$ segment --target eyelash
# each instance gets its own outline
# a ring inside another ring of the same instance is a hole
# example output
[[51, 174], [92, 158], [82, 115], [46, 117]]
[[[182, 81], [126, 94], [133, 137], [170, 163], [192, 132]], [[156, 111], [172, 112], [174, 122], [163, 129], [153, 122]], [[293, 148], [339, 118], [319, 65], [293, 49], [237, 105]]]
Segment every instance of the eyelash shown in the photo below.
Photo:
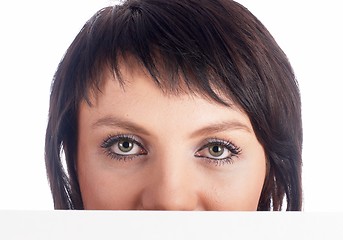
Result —
[[[110, 135], [105, 139], [101, 143], [100, 147], [103, 148], [105, 153], [112, 159], [118, 161], [128, 161], [133, 160], [138, 157], [145, 155], [149, 152], [144, 148], [142, 143], [133, 135], [120, 134], [118, 135]], [[229, 140], [222, 140], [218, 138], [213, 138], [205, 140], [207, 143], [197, 150], [194, 157], [200, 158], [207, 161], [207, 162], [216, 166], [221, 166], [227, 164], [233, 164], [233, 157], [238, 157], [241, 153], [241, 149]], [[143, 152], [138, 154], [132, 154], [124, 155], [118, 154], [112, 151], [111, 148], [120, 141], [124, 141], [126, 140], [135, 144], [143, 150]], [[223, 158], [217, 158], [217, 159], [205, 156], [197, 155], [197, 153], [211, 146], [220, 146], [225, 148], [230, 152], [230, 156]]]

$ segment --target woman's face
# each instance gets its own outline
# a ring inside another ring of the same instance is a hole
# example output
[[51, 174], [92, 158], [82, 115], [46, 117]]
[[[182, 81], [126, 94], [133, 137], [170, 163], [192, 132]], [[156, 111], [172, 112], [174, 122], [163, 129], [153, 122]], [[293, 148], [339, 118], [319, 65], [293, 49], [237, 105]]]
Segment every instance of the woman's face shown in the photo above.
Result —
[[84, 102], [80, 104], [78, 127], [77, 170], [82, 197], [85, 209], [148, 210], [256, 210], [266, 174], [266, 160], [263, 148], [257, 140], [248, 117], [234, 105], [229, 108], [197, 96], [184, 94], [177, 96], [164, 95], [143, 70], [138, 67], [128, 68], [125, 64], [121, 70], [126, 83], [124, 88], [108, 73], [101, 93], [92, 101], [93, 105], [89, 106]]

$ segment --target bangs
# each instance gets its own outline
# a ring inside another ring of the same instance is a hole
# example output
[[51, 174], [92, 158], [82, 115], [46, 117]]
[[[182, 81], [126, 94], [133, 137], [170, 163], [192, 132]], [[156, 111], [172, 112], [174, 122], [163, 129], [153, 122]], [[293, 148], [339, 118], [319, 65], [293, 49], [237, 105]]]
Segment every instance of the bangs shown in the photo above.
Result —
[[[166, 1], [163, 7], [153, 1], [129, 1], [122, 5], [104, 8], [95, 14], [85, 25], [74, 42], [77, 46], [79, 61], [72, 61], [80, 65], [73, 69], [82, 69], [82, 72], [75, 72], [74, 79], [81, 94], [88, 101], [89, 90], [95, 93], [100, 90], [103, 79], [103, 72], [109, 68], [115, 77], [121, 84], [126, 84], [121, 75], [119, 66], [123, 61], [130, 67], [130, 59], [134, 58], [151, 76], [156, 85], [166, 94], [195, 93], [228, 106], [227, 99], [235, 100], [230, 95], [233, 85], [240, 86], [237, 71], [231, 59], [231, 47], [225, 43], [230, 42], [235, 45], [234, 33], [224, 35], [223, 31], [230, 31], [230, 29], [222, 29], [220, 22], [228, 22], [227, 13], [223, 19], [218, 19], [218, 15], [211, 14], [225, 9], [216, 9], [200, 7], [195, 0], [192, 4], [178, 4], [178, 1]], [[168, 7], [168, 4], [173, 4], [173, 7]], [[232, 39], [227, 39], [227, 37], [232, 35]], [[225, 25], [230, 27], [231, 23]]]

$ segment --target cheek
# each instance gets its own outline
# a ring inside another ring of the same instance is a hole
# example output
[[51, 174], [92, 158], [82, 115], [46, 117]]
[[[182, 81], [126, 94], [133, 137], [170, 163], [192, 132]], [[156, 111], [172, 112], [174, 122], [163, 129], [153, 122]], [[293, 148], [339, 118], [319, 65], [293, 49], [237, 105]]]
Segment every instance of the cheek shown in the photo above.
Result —
[[132, 175], [137, 177], [135, 178], [130, 178], [117, 173], [111, 168], [110, 159], [104, 160], [102, 156], [99, 156], [99, 152], [90, 147], [88, 142], [82, 140], [88, 138], [80, 138], [78, 148], [77, 167], [77, 171], [80, 188], [83, 204], [85, 209], [116, 209], [120, 210], [129, 209], [135, 209], [136, 200], [140, 187], [137, 183], [141, 182], [136, 179], [140, 176]]
[[212, 203], [218, 203], [212, 207], [216, 210], [228, 210], [251, 211], [257, 210], [260, 197], [265, 179], [266, 171], [266, 163], [264, 151], [257, 151], [253, 160], [243, 160], [246, 162], [235, 163], [235, 170], [228, 175], [221, 178], [217, 178], [213, 183], [213, 190], [211, 194], [213, 198]]
[[226, 195], [226, 199], [228, 199], [227, 204], [230, 210], [253, 211], [257, 210], [258, 204], [260, 197], [263, 184], [264, 176], [251, 176], [248, 178], [236, 178]]
[[141, 178], [137, 176], [128, 178], [129, 177], [123, 178], [111, 171], [99, 168], [95, 168], [89, 169], [88, 166], [79, 169], [80, 174], [79, 175], [80, 188], [85, 210], [86, 209], [101, 209], [124, 210], [129, 210], [136, 209], [139, 202], [140, 191], [141, 187], [139, 183], [142, 183]]
[[210, 210], [240, 211], [253, 211], [257, 210], [259, 200], [264, 180], [264, 175], [254, 176], [246, 174], [240, 174], [240, 176], [234, 175], [225, 178], [226, 182], [224, 185], [222, 181], [216, 181], [213, 185], [217, 187], [207, 188], [211, 190], [207, 192], [207, 202], [210, 203]]

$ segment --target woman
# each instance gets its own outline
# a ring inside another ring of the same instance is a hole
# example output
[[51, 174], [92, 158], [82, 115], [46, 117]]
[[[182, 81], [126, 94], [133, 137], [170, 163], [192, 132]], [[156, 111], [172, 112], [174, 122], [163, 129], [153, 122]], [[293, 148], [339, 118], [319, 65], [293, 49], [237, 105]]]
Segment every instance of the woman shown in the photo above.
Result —
[[[266, 29], [249, 11], [236, 2], [227, 0], [204, 1], [186, 0], [128, 0], [121, 5], [105, 8], [96, 13], [85, 25], [67, 51], [58, 68], [53, 81], [45, 146], [47, 171], [56, 209], [75, 209], [212, 210], [281, 210], [285, 198], [288, 210], [301, 210], [302, 201], [301, 178], [302, 127], [301, 120], [300, 95], [293, 71], [286, 56]], [[63, 156], [67, 164], [63, 168]]]

